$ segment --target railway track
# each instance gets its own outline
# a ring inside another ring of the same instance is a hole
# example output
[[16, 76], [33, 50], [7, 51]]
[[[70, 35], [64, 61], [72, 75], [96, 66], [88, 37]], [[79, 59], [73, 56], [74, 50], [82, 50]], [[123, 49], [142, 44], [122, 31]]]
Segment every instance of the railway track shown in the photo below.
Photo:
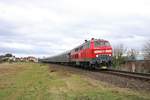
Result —
[[[146, 81], [150, 81], [150, 73], [143, 73], [131, 72], [118, 70], [110, 69], [102, 70], [97, 68], [94, 70], [89, 70], [93, 72], [98, 72], [103, 73], [110, 74], [114, 75], [119, 76], [130, 78], [138, 79]], [[82, 69], [84, 68], [79, 67], [77, 67]], [[73, 66], [72, 65], [72, 67], [73, 67]], [[84, 69], [84, 70], [85, 70], [86, 69]]]
[[101, 72], [115, 75], [122, 76], [126, 77], [131, 78], [137, 79], [150, 81], [150, 74], [148, 73], [144, 73], [130, 72], [124, 71], [109, 69], [105, 70], [101, 71]]

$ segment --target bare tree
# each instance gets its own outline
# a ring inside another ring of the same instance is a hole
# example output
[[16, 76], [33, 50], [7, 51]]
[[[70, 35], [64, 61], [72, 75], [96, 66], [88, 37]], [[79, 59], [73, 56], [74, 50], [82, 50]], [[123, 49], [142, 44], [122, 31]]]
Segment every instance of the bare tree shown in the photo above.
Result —
[[115, 67], [119, 67], [121, 63], [122, 64], [124, 61], [123, 53], [124, 55], [127, 49], [123, 46], [125, 45], [122, 44], [120, 44], [116, 46], [113, 48], [113, 66]]
[[113, 48], [113, 56], [117, 58], [122, 57], [124, 53], [125, 53], [127, 49], [125, 48], [123, 44], [120, 44], [116, 46]]
[[150, 40], [146, 42], [144, 46], [145, 57], [146, 59], [150, 59]]
[[136, 58], [134, 57], [140, 53], [134, 49], [130, 49], [128, 50], [127, 51], [127, 55], [128, 57], [132, 57], [132, 59], [134, 59]]

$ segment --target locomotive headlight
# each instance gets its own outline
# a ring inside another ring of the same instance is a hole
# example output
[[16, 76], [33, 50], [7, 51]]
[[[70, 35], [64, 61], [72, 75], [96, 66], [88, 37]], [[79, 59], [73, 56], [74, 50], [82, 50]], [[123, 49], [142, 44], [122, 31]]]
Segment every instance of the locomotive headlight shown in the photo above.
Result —
[[98, 55], [95, 56], [98, 57]]

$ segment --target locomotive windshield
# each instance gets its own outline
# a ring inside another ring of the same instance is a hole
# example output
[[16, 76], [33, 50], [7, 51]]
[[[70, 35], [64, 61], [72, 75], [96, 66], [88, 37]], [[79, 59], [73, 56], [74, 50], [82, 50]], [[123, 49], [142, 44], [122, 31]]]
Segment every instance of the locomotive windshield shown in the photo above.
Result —
[[110, 43], [107, 41], [95, 41], [94, 44], [95, 47], [104, 46], [110, 46]]

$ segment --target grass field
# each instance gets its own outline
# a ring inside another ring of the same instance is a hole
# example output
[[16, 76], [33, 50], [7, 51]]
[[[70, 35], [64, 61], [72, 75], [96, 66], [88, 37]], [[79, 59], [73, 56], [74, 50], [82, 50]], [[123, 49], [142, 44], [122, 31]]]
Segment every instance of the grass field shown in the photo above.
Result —
[[102, 82], [91, 79], [87, 77], [76, 74], [68, 73], [70, 72], [53, 71], [49, 69], [48, 65], [44, 64], [26, 63], [13, 63], [11, 64], [7, 63], [3, 63], [5, 64], [0, 64], [0, 100], [150, 100], [150, 94], [149, 92], [139, 91], [135, 91], [127, 89], [119, 88]]

